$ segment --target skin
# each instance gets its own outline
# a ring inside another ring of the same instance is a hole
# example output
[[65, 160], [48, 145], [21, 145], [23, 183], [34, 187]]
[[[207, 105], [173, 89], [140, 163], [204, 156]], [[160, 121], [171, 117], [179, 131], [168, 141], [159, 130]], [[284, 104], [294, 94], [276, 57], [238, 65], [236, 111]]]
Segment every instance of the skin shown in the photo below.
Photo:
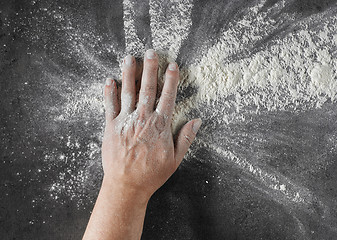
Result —
[[[158, 55], [152, 50], [148, 50], [144, 58], [144, 64], [141, 79], [141, 84], [139, 93], [135, 84], [136, 74], [136, 62], [134, 56], [127, 56], [124, 60], [123, 68], [122, 85], [120, 96], [115, 81], [108, 79], [104, 91], [106, 119], [102, 148], [102, 156], [104, 176], [101, 188], [94, 208], [85, 232], [83, 240], [98, 239], [103, 240], [112, 239], [116, 240], [123, 239], [140, 239], [142, 232], [146, 208], [150, 198], [156, 190], [162, 186], [177, 169], [189, 147], [194, 139], [202, 121], [198, 118], [190, 121], [184, 125], [174, 140], [171, 130], [172, 115], [174, 109], [179, 77], [179, 70], [176, 63], [170, 63], [174, 67], [166, 69], [164, 86], [158, 103], [155, 107], [157, 85]], [[153, 52], [152, 58], [147, 57]], [[139, 95], [137, 107], [136, 102]]]

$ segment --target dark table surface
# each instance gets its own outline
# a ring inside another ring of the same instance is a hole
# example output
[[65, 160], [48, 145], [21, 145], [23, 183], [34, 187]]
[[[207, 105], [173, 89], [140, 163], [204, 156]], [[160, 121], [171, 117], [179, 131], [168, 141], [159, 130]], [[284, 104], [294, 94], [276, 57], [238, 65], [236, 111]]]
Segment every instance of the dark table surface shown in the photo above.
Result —
[[[38, 0], [0, 0], [0, 76], [1, 104], [0, 220], [0, 239], [80, 239], [84, 231], [101, 182], [100, 147], [102, 134], [103, 118], [101, 95], [104, 77], [118, 74], [119, 61], [128, 51], [139, 56], [143, 53], [129, 46], [134, 40], [125, 34], [123, 8], [133, 7], [134, 33], [145, 48], [151, 48], [154, 36], [151, 32], [149, 8], [149, 1], [79, 0], [66, 1]], [[147, 211], [144, 228], [143, 239], [337, 239], [337, 105], [330, 98], [320, 107], [313, 107], [295, 111], [291, 108], [280, 110], [260, 110], [258, 114], [242, 110], [247, 121], [225, 123], [217, 121], [227, 100], [223, 98], [211, 104], [202, 102], [200, 108], [189, 111], [188, 118], [202, 116], [204, 121], [196, 141], [180, 167], [168, 182], [151, 197]], [[222, 29], [228, 27], [231, 22], [245, 14], [245, 9], [258, 3], [254, 1], [196, 1], [183, 1], [192, 4], [190, 20], [192, 24], [188, 33], [178, 52], [176, 61], [182, 66], [186, 66], [206, 48], [216, 43]], [[336, 13], [336, 0], [296, 0], [286, 2], [277, 12], [293, 14], [293, 24], [320, 13]], [[255, 48], [248, 48], [248, 55], [258, 51], [273, 38], [280, 38], [292, 26], [284, 24]], [[260, 6], [263, 11], [276, 6], [281, 1], [267, 0]], [[164, 1], [157, 1], [165, 11], [170, 5]], [[271, 188], [268, 181], [275, 185], [275, 189]], [[310, 26], [320, 26], [318, 22]]]

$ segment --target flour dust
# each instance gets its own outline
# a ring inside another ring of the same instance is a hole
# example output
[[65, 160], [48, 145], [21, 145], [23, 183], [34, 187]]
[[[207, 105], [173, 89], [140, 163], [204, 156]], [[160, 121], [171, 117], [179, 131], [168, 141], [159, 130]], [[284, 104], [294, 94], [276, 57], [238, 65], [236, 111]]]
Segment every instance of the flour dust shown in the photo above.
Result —
[[[218, 156], [217, 166], [222, 167], [224, 162], [242, 170], [249, 178], [255, 181], [253, 185], [272, 199], [284, 205], [292, 205], [296, 208], [304, 209], [318, 201], [322, 209], [327, 209], [331, 203], [321, 200], [298, 180], [292, 179], [262, 162], [262, 158], [253, 160], [235, 144], [250, 136], [242, 136], [239, 132], [230, 139], [216, 134], [213, 130], [225, 132], [227, 126], [235, 126], [239, 129], [257, 116], [286, 112], [301, 113], [321, 108], [327, 103], [336, 103], [337, 91], [337, 16], [335, 8], [297, 20], [295, 14], [282, 11], [285, 7], [284, 1], [280, 1], [263, 11], [265, 1], [257, 1], [254, 5], [246, 8], [243, 15], [230, 20], [212, 46], [200, 50], [198, 57], [182, 67], [179, 88], [179, 100], [175, 108], [173, 130], [175, 131], [192, 116], [199, 115], [205, 123], [196, 144], [205, 147], [212, 153]], [[81, 147], [76, 148], [76, 141], [82, 138], [80, 134], [60, 136], [68, 140], [63, 147], [56, 148], [52, 153], [45, 152], [47, 156], [54, 155], [51, 165], [65, 164], [65, 168], [49, 189], [51, 197], [56, 201], [63, 195], [68, 195], [70, 199], [81, 199], [87, 194], [95, 195], [89, 189], [97, 180], [97, 173], [101, 172], [100, 145], [99, 141], [102, 137], [102, 127], [96, 127], [103, 124], [103, 107], [102, 90], [105, 77], [120, 77], [121, 58], [129, 53], [141, 57], [147, 48], [152, 47], [160, 54], [160, 80], [168, 62], [177, 60], [181, 48], [187, 40], [192, 24], [193, 1], [149, 1], [149, 11], [152, 46], [148, 46], [137, 33], [135, 0], [123, 0], [123, 17], [122, 15], [125, 49], [112, 42], [108, 35], [96, 30], [97, 22], [90, 16], [80, 17], [65, 8], [39, 9], [39, 18], [31, 17], [35, 23], [43, 28], [32, 30], [27, 36], [33, 44], [38, 44], [39, 38], [52, 38], [43, 21], [58, 28], [59, 38], [49, 46], [52, 50], [45, 60], [37, 63], [43, 71], [48, 88], [58, 96], [58, 105], [44, 105], [57, 124], [68, 126], [78, 123], [94, 127], [89, 127], [88, 141], [84, 143], [86, 153], [79, 153]], [[256, 133], [252, 138], [255, 147], [266, 142]], [[330, 163], [325, 161], [321, 163], [313, 163], [318, 169]], [[212, 137], [207, 137], [206, 130], [210, 130]], [[194, 154], [191, 150], [186, 159]], [[80, 156], [90, 156], [88, 160]], [[63, 152], [68, 148], [67, 155]]]

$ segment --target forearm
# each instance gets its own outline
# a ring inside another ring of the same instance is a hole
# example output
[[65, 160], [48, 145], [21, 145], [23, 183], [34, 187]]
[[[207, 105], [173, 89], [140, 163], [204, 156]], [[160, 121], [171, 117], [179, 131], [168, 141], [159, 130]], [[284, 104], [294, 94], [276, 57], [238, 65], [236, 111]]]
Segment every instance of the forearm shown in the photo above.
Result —
[[112, 239], [114, 240], [125, 239], [140, 239], [142, 231], [146, 209], [149, 197], [129, 188], [119, 186], [105, 179], [103, 181], [101, 189], [83, 239], [85, 240], [94, 239], [108, 240]]

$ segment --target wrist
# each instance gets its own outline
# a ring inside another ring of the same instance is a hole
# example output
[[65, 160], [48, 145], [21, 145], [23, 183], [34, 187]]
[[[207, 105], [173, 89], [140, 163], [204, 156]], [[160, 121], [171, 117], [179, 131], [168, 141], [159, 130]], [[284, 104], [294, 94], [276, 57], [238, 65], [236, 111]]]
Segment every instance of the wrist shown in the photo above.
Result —
[[114, 181], [105, 177], [104, 176], [101, 188], [101, 192], [105, 193], [109, 197], [117, 197], [126, 202], [131, 202], [134, 204], [136, 204], [141, 207], [141, 206], [145, 206], [146, 207], [151, 195], [141, 189], [137, 189], [133, 187], [124, 184], [120, 182]]

